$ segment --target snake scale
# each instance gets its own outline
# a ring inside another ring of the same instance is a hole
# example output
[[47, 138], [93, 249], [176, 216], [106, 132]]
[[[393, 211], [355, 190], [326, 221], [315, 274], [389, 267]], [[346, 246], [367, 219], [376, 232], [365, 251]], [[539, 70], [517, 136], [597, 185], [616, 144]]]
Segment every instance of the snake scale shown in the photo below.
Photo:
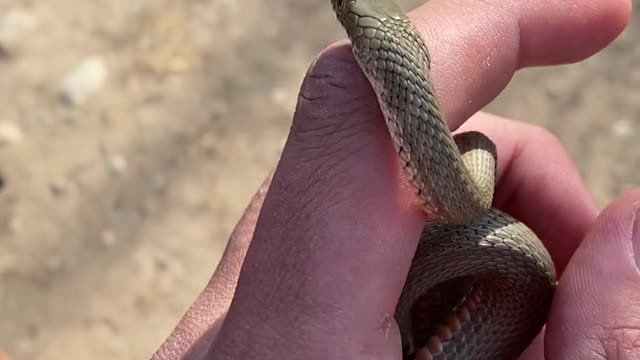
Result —
[[497, 158], [496, 147], [488, 137], [478, 132], [466, 132], [453, 136], [442, 116], [429, 74], [431, 59], [422, 37], [404, 13], [390, 0], [331, 0], [333, 9], [351, 41], [353, 54], [375, 92], [386, 123], [407, 178], [421, 200], [428, 217], [395, 312], [395, 318], [400, 330], [404, 359], [508, 360], [517, 358], [544, 326], [557, 281], [555, 269], [549, 254], [537, 236], [521, 222], [492, 207]]

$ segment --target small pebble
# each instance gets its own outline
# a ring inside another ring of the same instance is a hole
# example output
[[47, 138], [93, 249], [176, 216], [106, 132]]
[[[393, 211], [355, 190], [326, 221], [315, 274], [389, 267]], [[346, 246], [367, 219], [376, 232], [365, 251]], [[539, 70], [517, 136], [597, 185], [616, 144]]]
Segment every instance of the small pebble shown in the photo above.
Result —
[[124, 156], [117, 154], [108, 157], [108, 165], [111, 170], [112, 171], [117, 174], [123, 173], [126, 169], [128, 164], [126, 159]]
[[17, 234], [21, 232], [23, 228], [23, 222], [16, 216], [12, 216], [9, 220], [7, 225], [8, 229], [11, 233], [12, 234]]
[[11, 122], [0, 122], [0, 147], [5, 146], [13, 145], [17, 145], [23, 142], [24, 137], [22, 131], [15, 123]]
[[107, 229], [107, 230], [102, 231], [100, 238], [102, 243], [105, 247], [110, 248], [114, 246], [112, 245], [115, 245], [117, 239], [115, 233], [111, 230]]
[[85, 104], [92, 95], [102, 88], [106, 80], [107, 74], [107, 67], [103, 58], [98, 56], [94, 56], [86, 58], [82, 61], [69, 73], [65, 77], [62, 83], [59, 94], [59, 99], [65, 104], [69, 106], [79, 106]]
[[[17, 268], [17, 261], [15, 257], [10, 255], [5, 254], [4, 256], [0, 256], [0, 275], [9, 273]], [[2, 360], [2, 358], [0, 355], [0, 360]], [[0, 353], [1, 355], [1, 350]]]
[[623, 119], [616, 121], [613, 125], [611, 129], [612, 134], [616, 137], [623, 138], [631, 135], [633, 131], [633, 125], [631, 121], [627, 119]]
[[59, 197], [63, 195], [67, 192], [68, 188], [68, 182], [63, 178], [57, 178], [52, 181], [51, 182], [49, 187], [51, 192], [54, 196]]
[[18, 7], [7, 10], [0, 18], [0, 52], [9, 55], [14, 52], [15, 48], [20, 46], [23, 41], [24, 35], [34, 28], [36, 24], [36, 18], [29, 10], [22, 7]]
[[271, 93], [271, 98], [274, 103], [280, 106], [283, 106], [288, 105], [288, 102], [290, 98], [285, 88], [274, 88]]

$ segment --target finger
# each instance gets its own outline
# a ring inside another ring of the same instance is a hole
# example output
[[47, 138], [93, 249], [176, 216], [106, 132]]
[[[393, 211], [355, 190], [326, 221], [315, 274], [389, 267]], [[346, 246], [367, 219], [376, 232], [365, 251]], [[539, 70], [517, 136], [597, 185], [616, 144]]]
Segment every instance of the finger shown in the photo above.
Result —
[[615, 202], [602, 212], [571, 260], [561, 281], [554, 299], [548, 324], [545, 348], [546, 358], [567, 360], [578, 359], [639, 359], [640, 343], [640, 190], [635, 190], [623, 195]]
[[[498, 176], [494, 205], [528, 225], [541, 239], [553, 258], [558, 276], [562, 273], [566, 265], [596, 217], [598, 210], [568, 154], [556, 138], [543, 128], [502, 118], [491, 114], [478, 113], [461, 126], [459, 132], [474, 130], [483, 132], [497, 144], [498, 156], [497, 172]], [[538, 360], [544, 358], [544, 332], [532, 342], [519, 360]]]
[[548, 131], [540, 127], [506, 119], [485, 113], [478, 113], [463, 125], [458, 131], [477, 130], [483, 132], [496, 143], [498, 154], [498, 178], [494, 200], [494, 206], [510, 214], [530, 227], [542, 240], [552, 256], [557, 272], [561, 273], [596, 217], [598, 210], [575, 165], [559, 141]]
[[185, 314], [171, 334], [153, 356], [152, 360], [167, 360], [172, 359], [193, 360], [202, 359], [217, 335], [225, 317], [234, 294], [241, 267], [255, 229], [255, 225], [271, 180], [272, 173], [265, 180], [251, 200], [246, 210], [231, 234], [225, 250], [215, 272], [204, 290]]
[[[258, 354], [263, 357], [352, 358], [370, 354], [372, 358], [389, 358], [398, 356], [400, 345], [392, 315], [425, 218], [412, 203], [413, 197], [403, 184], [398, 165], [376, 103], [368, 84], [350, 55], [344, 48], [334, 47], [318, 59], [305, 79], [291, 132], [267, 197], [242, 269], [234, 300], [213, 349], [215, 356], [235, 358]], [[452, 45], [442, 38], [429, 38], [436, 59], [448, 45], [476, 51], [473, 57], [496, 59], [494, 67], [466, 67], [441, 61], [441, 66], [434, 68], [434, 77], [441, 83], [447, 74], [466, 73], [466, 78], [454, 82], [456, 92], [446, 91], [445, 111], [459, 110], [464, 102], [466, 112], [493, 96], [508, 78], [516, 67], [499, 59], [512, 59], [513, 63], [531, 64], [534, 59], [520, 59], [531, 52], [521, 52], [518, 37], [513, 35], [486, 36], [485, 44], [478, 46], [477, 38], [461, 37]], [[475, 29], [489, 34], [520, 31], [505, 25], [511, 15], [519, 23], [532, 24], [526, 28], [528, 39], [536, 39], [535, 24], [541, 24], [542, 11], [523, 11], [520, 3], [507, 3], [501, 17], [494, 16], [495, 7], [477, 7], [475, 1], [457, 1], [459, 18], [437, 23], [421, 22], [422, 30], [428, 34], [452, 32], [462, 24], [483, 18], [483, 27]], [[569, 22], [574, 27], [556, 26], [555, 31], [592, 32], [594, 26], [613, 36], [614, 30], [583, 14], [580, 22]], [[537, 1], [533, 6], [570, 17], [576, 13], [559, 7], [555, 1]], [[618, 1], [592, 1], [582, 2], [607, 12], [620, 6]], [[430, 2], [429, 11], [436, 14], [446, 7], [451, 14], [449, 2]], [[415, 13], [426, 19], [433, 15], [422, 7]], [[564, 53], [553, 58], [569, 59], [577, 55]], [[572, 50], [559, 47], [554, 50], [561, 53]], [[455, 100], [461, 93], [462, 102], [456, 104]], [[549, 29], [538, 29], [543, 35]]]
[[447, 122], [453, 130], [493, 99], [509, 82], [515, 71], [524, 67], [559, 64], [579, 61], [597, 52], [613, 40], [624, 28], [629, 20], [631, 12], [631, 0], [603, 0], [569, 1], [539, 0], [534, 1], [502, 0], [475, 1], [471, 0], [433, 0], [412, 13], [412, 18], [423, 31], [426, 43], [432, 56], [432, 73], [435, 89], [440, 98]]

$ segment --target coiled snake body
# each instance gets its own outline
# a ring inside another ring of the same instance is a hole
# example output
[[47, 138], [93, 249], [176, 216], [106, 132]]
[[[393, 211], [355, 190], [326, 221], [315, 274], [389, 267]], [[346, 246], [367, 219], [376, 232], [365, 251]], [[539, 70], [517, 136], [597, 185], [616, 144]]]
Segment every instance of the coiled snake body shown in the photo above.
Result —
[[540, 331], [545, 322], [556, 283], [555, 270], [549, 254], [535, 234], [521, 222], [492, 207], [497, 155], [494, 143], [481, 133], [473, 132], [452, 135], [442, 117], [429, 75], [430, 57], [422, 37], [401, 10], [390, 0], [331, 0], [334, 11], [351, 40], [354, 56], [373, 88], [407, 177], [421, 199], [430, 218], [424, 229], [394, 316], [400, 328], [404, 358], [433, 359], [492, 360], [515, 359]]

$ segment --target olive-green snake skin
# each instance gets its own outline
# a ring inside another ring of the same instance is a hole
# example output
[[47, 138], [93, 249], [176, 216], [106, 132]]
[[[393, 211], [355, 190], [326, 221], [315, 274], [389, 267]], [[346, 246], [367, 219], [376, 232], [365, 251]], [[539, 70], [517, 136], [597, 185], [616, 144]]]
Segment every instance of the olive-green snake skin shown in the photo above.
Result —
[[401, 333], [404, 358], [433, 359], [496, 360], [517, 358], [544, 326], [556, 284], [555, 269], [549, 254], [535, 234], [521, 222], [492, 207], [496, 167], [496, 151], [494, 143], [480, 132], [469, 132], [453, 136], [442, 118], [428, 72], [430, 68], [430, 58], [422, 37], [395, 3], [390, 0], [331, 0], [334, 11], [351, 40], [354, 56], [373, 88], [407, 177], [421, 199], [430, 218], [424, 229], [395, 314]]

